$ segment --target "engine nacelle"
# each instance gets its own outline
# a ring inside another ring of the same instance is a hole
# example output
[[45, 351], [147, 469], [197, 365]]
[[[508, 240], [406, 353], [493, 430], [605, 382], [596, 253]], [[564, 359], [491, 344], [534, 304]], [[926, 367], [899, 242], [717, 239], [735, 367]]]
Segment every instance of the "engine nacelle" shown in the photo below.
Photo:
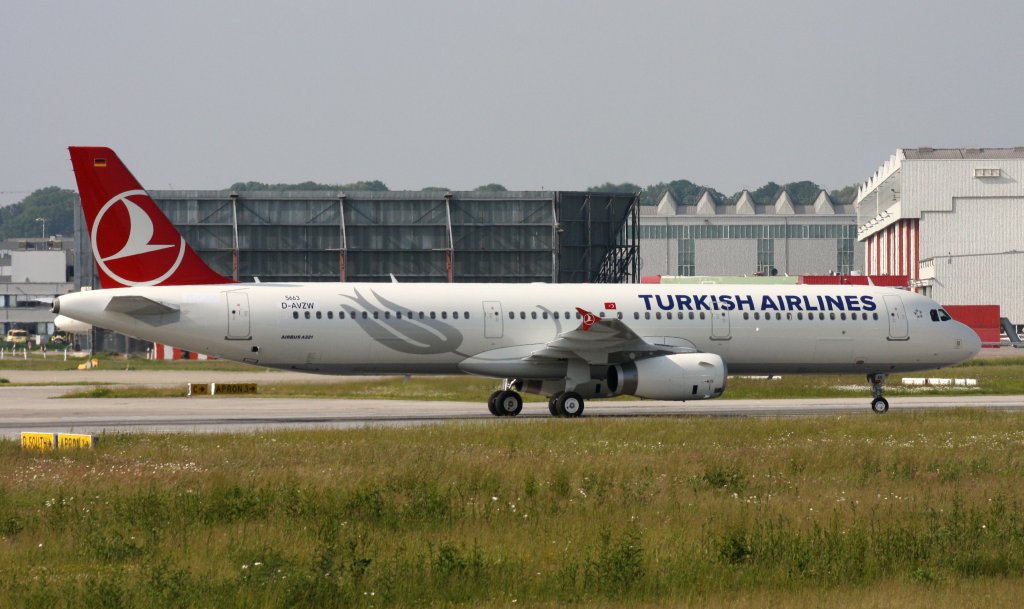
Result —
[[608, 369], [607, 387], [616, 395], [633, 395], [644, 398], [668, 400], [700, 400], [718, 397], [724, 392], [727, 373], [725, 363], [719, 355], [708, 353], [687, 353], [654, 357], [624, 364], [612, 366]]
[[57, 329], [62, 331], [74, 334], [83, 334], [91, 331], [92, 327], [90, 324], [73, 319], [63, 315], [57, 315], [54, 321], [54, 324]]

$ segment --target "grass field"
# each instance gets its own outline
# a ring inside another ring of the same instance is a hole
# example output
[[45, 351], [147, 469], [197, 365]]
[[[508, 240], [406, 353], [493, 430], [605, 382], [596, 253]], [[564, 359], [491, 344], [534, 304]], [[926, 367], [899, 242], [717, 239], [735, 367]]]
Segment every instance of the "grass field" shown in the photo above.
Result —
[[0, 441], [0, 607], [285, 607], [516, 606], [901, 607], [1019, 606], [1024, 577], [1024, 415], [965, 410], [931, 413], [895, 412], [886, 417], [817, 417], [793, 419], [582, 420], [499, 421], [398, 428], [218, 435], [104, 435], [96, 451], [53, 455], [24, 454], [13, 441]]
[[[153, 360], [134, 356], [127, 358], [120, 355], [100, 354], [95, 356], [101, 369], [122, 370], [206, 370], [251, 371], [259, 368], [244, 364], [222, 360]], [[56, 371], [73, 370], [87, 361], [86, 357], [69, 357], [65, 361], [62, 352], [49, 352], [45, 358], [37, 352], [32, 352], [26, 359], [19, 354], [12, 357], [9, 351], [0, 362], [0, 370], [51, 370]]]
[[[464, 376], [460, 377], [415, 377], [408, 380], [398, 377], [370, 380], [351, 380], [335, 383], [260, 383], [259, 395], [265, 397], [405, 399], [457, 401], [482, 401], [499, 386], [497, 380]], [[1024, 394], [1024, 356], [974, 360], [963, 365], [938, 371], [894, 375], [889, 378], [886, 391], [888, 396], [925, 395], [1003, 395]], [[820, 397], [871, 396], [865, 377], [857, 375], [789, 375], [773, 380], [730, 377], [725, 399], [746, 399], [751, 398], [774, 399]], [[168, 397], [185, 395], [186, 386], [175, 387], [118, 386], [94, 388], [71, 393], [64, 397]], [[921, 377], [972, 378], [978, 381], [978, 387], [906, 387], [899, 384], [902, 376]], [[543, 401], [543, 397], [524, 395], [526, 401]]]

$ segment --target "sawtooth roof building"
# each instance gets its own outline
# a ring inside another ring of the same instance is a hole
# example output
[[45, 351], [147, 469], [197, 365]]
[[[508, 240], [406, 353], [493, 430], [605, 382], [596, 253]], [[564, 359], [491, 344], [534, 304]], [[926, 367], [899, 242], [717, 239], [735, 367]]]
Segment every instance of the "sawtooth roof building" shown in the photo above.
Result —
[[850, 274], [863, 270], [863, 248], [855, 248], [856, 216], [854, 206], [835, 203], [824, 190], [812, 202], [798, 203], [784, 189], [772, 202], [757, 202], [745, 189], [734, 203], [719, 202], [706, 190], [693, 205], [678, 204], [670, 191], [666, 191], [657, 205], [639, 207], [641, 275], [716, 276], [739, 276], [759, 274], [800, 275]]

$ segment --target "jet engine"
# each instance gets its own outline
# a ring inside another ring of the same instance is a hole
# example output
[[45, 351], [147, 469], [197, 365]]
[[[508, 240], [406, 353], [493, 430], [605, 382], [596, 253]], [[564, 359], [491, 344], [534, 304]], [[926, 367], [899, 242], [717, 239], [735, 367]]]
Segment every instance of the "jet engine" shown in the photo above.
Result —
[[607, 379], [608, 387], [615, 395], [633, 395], [644, 398], [670, 400], [700, 400], [719, 397], [725, 389], [727, 370], [724, 362], [719, 355], [708, 353], [687, 353], [659, 356], [609, 367]]
[[73, 319], [63, 315], [57, 315], [54, 321], [55, 327], [59, 330], [73, 334], [83, 334], [91, 331], [92, 327], [90, 324]]

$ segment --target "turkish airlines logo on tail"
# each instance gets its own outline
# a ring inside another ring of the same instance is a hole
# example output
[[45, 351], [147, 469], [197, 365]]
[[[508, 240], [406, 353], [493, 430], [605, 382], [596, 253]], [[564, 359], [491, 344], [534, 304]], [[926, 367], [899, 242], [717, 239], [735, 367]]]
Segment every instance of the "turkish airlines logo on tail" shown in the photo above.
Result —
[[161, 223], [163, 229], [158, 235], [153, 219], [145, 208], [132, 201], [131, 197], [144, 197], [150, 205], [154, 205], [144, 190], [132, 190], [121, 193], [110, 199], [98, 212], [91, 230], [92, 246], [98, 266], [107, 276], [125, 286], [134, 287], [157, 285], [168, 279], [180, 266], [186, 250], [185, 241], [167, 222]]

